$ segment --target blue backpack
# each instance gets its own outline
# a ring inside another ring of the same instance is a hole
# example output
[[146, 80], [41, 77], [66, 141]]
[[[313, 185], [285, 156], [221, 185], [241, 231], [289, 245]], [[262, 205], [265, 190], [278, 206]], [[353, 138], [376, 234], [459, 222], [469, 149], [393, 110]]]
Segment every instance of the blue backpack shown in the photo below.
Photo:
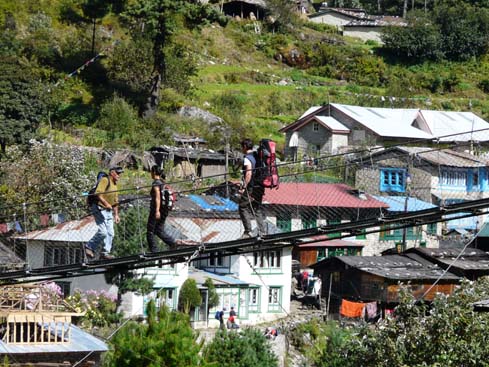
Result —
[[[91, 204], [97, 203], [98, 199], [97, 195], [95, 195], [96, 190], [99, 183], [101, 179], [105, 177], [109, 177], [107, 173], [102, 171], [97, 174], [97, 178], [96, 182], [93, 187], [89, 190], [87, 198], [87, 205], [89, 208], [93, 205]], [[110, 183], [110, 179], [107, 186], [105, 190], [109, 189]]]
[[215, 315], [215, 319], [220, 320], [221, 311], [216, 311]]

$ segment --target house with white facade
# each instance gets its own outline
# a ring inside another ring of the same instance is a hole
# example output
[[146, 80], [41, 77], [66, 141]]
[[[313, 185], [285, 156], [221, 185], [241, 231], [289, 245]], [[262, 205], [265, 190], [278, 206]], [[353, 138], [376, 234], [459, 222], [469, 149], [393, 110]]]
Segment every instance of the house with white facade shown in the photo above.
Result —
[[[178, 305], [178, 297], [181, 286], [187, 278], [194, 279], [201, 291], [203, 303], [192, 315], [193, 327], [219, 326], [217, 321], [212, 318], [217, 309], [225, 309], [226, 316], [232, 305], [238, 314], [238, 322], [244, 325], [274, 320], [286, 316], [290, 309], [290, 297], [292, 257], [290, 247], [278, 250], [260, 250], [247, 254], [226, 255], [219, 251], [205, 254], [204, 259], [195, 261], [190, 264], [177, 264], [173, 266], [153, 267], [138, 271], [143, 276], [154, 280], [154, 291], [147, 296], [132, 294], [125, 296], [131, 298], [132, 309], [127, 312], [132, 315], [141, 314], [144, 306], [150, 298], [155, 298], [158, 306], [163, 302], [172, 309], [176, 309]], [[179, 198], [175, 208], [167, 219], [168, 233], [174, 233], [176, 237], [184, 238], [197, 244], [203, 243], [207, 244], [226, 242], [239, 239], [244, 230], [237, 209], [237, 204], [228, 199], [214, 195], [187, 195]], [[206, 304], [207, 290], [204, 284], [207, 278], [211, 278], [220, 297], [220, 303], [216, 308], [208, 309]], [[273, 225], [268, 223], [269, 232], [273, 234]]]
[[362, 147], [382, 146], [396, 144], [402, 144], [412, 140], [424, 141], [428, 144], [432, 141], [460, 144], [466, 144], [470, 141], [485, 142], [489, 140], [489, 123], [472, 112], [424, 110], [418, 109], [386, 108], [368, 107], [331, 103], [324, 106], [314, 106], [309, 108], [294, 122], [284, 127], [280, 131], [285, 133], [285, 149], [284, 153], [287, 158], [294, 159], [305, 154], [312, 156], [335, 153]]

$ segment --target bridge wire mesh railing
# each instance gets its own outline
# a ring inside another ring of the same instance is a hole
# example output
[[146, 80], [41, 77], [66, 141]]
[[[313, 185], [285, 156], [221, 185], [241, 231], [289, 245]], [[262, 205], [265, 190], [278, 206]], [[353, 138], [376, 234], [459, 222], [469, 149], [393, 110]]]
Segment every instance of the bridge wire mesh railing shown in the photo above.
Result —
[[[457, 241], [457, 234], [479, 230], [485, 221], [486, 213], [461, 212], [442, 217], [426, 218], [417, 225], [388, 221], [393, 215], [421, 212], [430, 208], [443, 207], [458, 203], [484, 200], [489, 197], [488, 155], [484, 144], [476, 144], [471, 141], [452, 143], [446, 137], [429, 144], [418, 141], [411, 141], [386, 148], [369, 148], [294, 162], [283, 161], [278, 166], [281, 181], [278, 189], [266, 189], [262, 205], [266, 218], [267, 235], [282, 233], [297, 233], [293, 241], [300, 248], [316, 250], [318, 258], [340, 255], [377, 255], [390, 248], [437, 247], [448, 241]], [[11, 205], [0, 205], [0, 242], [2, 253], [2, 272], [8, 272], [26, 266], [32, 269], [81, 263], [85, 262], [83, 248], [98, 229], [86, 205], [86, 194], [78, 194], [70, 197]], [[182, 240], [182, 246], [197, 246], [203, 243], [214, 245], [240, 239], [243, 231], [237, 204], [239, 183], [227, 181], [228, 174], [179, 180], [169, 183], [178, 194], [178, 199], [167, 220], [166, 231], [172, 238]], [[135, 187], [124, 187], [124, 174], [119, 183], [120, 212], [121, 222], [115, 225], [113, 254], [118, 257], [148, 253], [146, 226], [149, 210], [151, 183]], [[348, 229], [350, 225], [375, 218], [386, 218], [383, 224], [374, 228]], [[219, 264], [218, 251], [205, 254], [200, 261], [208, 264]], [[301, 235], [302, 231], [315, 228], [328, 228], [327, 234]], [[330, 229], [340, 227], [336, 233]]]

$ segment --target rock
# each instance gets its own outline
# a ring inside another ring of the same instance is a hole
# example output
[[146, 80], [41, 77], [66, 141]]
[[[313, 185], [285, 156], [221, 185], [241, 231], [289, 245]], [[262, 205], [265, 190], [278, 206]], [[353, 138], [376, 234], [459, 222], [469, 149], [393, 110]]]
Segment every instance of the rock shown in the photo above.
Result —
[[205, 110], [192, 106], [184, 106], [177, 111], [178, 115], [195, 119], [200, 119], [204, 121], [209, 124], [219, 124], [223, 123], [223, 119]]

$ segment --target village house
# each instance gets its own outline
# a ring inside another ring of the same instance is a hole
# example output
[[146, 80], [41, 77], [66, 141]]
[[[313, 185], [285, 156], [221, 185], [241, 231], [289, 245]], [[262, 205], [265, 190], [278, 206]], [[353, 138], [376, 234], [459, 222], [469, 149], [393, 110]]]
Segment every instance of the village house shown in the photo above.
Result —
[[360, 148], [401, 144], [411, 141], [424, 141], [428, 144], [432, 141], [465, 145], [471, 141], [485, 142], [489, 140], [489, 124], [472, 112], [444, 111], [423, 110], [417, 109], [381, 108], [364, 107], [331, 103], [324, 106], [315, 106], [310, 108], [294, 122], [284, 127], [280, 131], [285, 133], [285, 157], [289, 159], [300, 159], [304, 154], [315, 156], [341, 152]]
[[[433, 203], [439, 206], [457, 203], [469, 200], [475, 200], [489, 197], [489, 178], [487, 168], [489, 161], [485, 158], [476, 156], [466, 152], [461, 152], [450, 149], [441, 150], [424, 147], [412, 147], [399, 146], [379, 151], [368, 155], [368, 162], [355, 160], [357, 167], [355, 174], [355, 181], [359, 188], [374, 195], [388, 196], [396, 194], [419, 198], [424, 201]], [[444, 226], [444, 230], [468, 230], [475, 231], [485, 220], [484, 216], [480, 218], [473, 217], [448, 221]]]
[[9, 365], [25, 367], [37, 365], [57, 367], [77, 365], [81, 367], [96, 366], [100, 364], [102, 353], [108, 351], [108, 346], [101, 340], [83, 331], [71, 323], [73, 318], [82, 315], [61, 299], [60, 295], [46, 285], [25, 285], [0, 286], [0, 358], [4, 364], [7, 360]]
[[235, 163], [237, 157], [231, 156], [226, 156], [226, 154], [207, 149], [194, 148], [190, 145], [185, 145], [178, 147], [163, 146], [150, 148], [150, 152], [153, 158], [153, 163], [161, 166], [170, 168], [170, 172], [167, 179], [190, 178], [200, 178], [220, 175], [224, 177], [226, 173], [226, 167]]
[[383, 29], [387, 26], [406, 26], [406, 22], [402, 18], [393, 16], [384, 16], [368, 15], [365, 10], [361, 9], [338, 8], [322, 7], [317, 12], [308, 16], [310, 22], [325, 24], [337, 27], [338, 31], [344, 36], [360, 38], [364, 41], [371, 40], [382, 43], [381, 37]]
[[440, 267], [415, 254], [407, 255], [365, 256], [351, 256], [335, 257], [323, 260], [310, 266], [314, 271], [314, 275], [322, 278], [322, 296], [328, 299], [329, 306], [329, 314], [338, 315], [343, 301], [366, 304], [374, 303], [379, 316], [385, 316], [386, 311], [394, 308], [399, 303], [399, 292], [401, 283], [408, 287], [416, 299], [421, 299], [431, 302], [437, 293], [451, 294], [456, 286], [460, 281], [460, 277], [450, 272], [446, 272]]
[[240, 19], [263, 20], [265, 16], [265, 12], [267, 8], [265, 0], [233, 0], [231, 1], [223, 1], [222, 6], [222, 12], [226, 15], [233, 17], [239, 17]]
[[[288, 183], [281, 183], [277, 190], [266, 190], [263, 202], [268, 220], [273, 223], [283, 232], [287, 232], [327, 225], [357, 221], [362, 218], [372, 218], [381, 217], [390, 213], [409, 212], [436, 207], [432, 204], [413, 198], [407, 198], [407, 204], [405, 197], [390, 197], [372, 196], [343, 184], [299, 183]], [[441, 233], [441, 228], [436, 224], [407, 228], [404, 237], [402, 229], [389, 229], [387, 225], [378, 229], [383, 231], [368, 234], [361, 232], [354, 236], [342, 233], [315, 236], [301, 239], [293, 251], [293, 258], [299, 260], [303, 268], [324, 258], [347, 255], [351, 256], [360, 255], [366, 256], [379, 255], [386, 250], [398, 246], [400, 251], [405, 248], [416, 247], [438, 247], [438, 237]]]

